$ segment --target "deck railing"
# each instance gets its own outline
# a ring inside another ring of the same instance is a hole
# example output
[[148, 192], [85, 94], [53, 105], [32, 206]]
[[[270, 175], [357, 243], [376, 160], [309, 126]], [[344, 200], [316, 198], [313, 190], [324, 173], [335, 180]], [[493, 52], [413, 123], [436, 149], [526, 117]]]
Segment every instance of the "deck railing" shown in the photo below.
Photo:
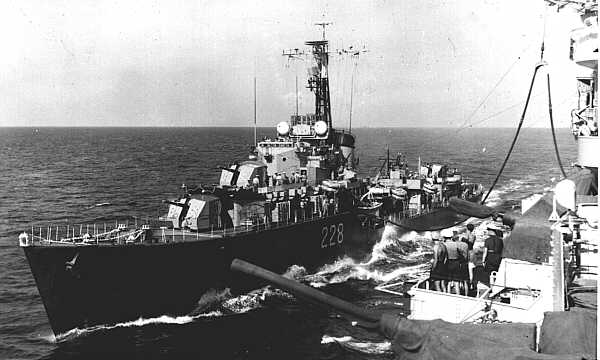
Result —
[[290, 218], [286, 217], [281, 221], [269, 221], [265, 218], [248, 218], [244, 223], [228, 228], [221, 228], [217, 229], [213, 228], [196, 231], [188, 229], [177, 229], [165, 225], [171, 222], [160, 218], [138, 217], [116, 220], [110, 223], [90, 224], [32, 226], [30, 231], [20, 233], [19, 242], [21, 247], [36, 245], [79, 245], [83, 246], [107, 244], [113, 245], [139, 243], [144, 232], [151, 229], [153, 233], [153, 241], [157, 238], [156, 232], [158, 231], [159, 242], [168, 242], [185, 241], [209, 237], [225, 237], [280, 228], [295, 224], [303, 223], [321, 219], [326, 219], [339, 214], [338, 211], [305, 214], [307, 213], [299, 210], [295, 213], [291, 211]]

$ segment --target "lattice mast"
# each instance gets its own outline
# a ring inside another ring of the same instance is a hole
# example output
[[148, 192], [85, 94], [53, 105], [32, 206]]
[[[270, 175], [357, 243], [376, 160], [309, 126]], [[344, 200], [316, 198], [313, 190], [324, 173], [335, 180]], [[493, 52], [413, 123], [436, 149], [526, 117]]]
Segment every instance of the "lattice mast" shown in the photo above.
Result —
[[314, 63], [309, 67], [309, 73], [307, 87], [315, 96], [315, 111], [316, 121], [324, 121], [327, 125], [329, 131], [333, 128], [331, 113], [331, 109], [329, 85], [328, 75], [329, 53], [328, 40], [326, 40], [325, 28], [332, 23], [329, 22], [323, 22], [314, 24], [323, 28], [323, 36], [322, 40], [308, 41], [304, 43], [312, 48], [309, 54], [297, 49], [284, 50], [283, 55], [291, 59], [299, 59], [311, 56]]

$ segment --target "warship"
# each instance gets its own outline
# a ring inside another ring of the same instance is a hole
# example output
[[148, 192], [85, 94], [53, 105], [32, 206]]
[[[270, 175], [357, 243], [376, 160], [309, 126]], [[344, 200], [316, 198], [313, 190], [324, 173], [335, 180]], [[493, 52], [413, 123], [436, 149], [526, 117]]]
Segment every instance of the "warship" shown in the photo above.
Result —
[[[475, 236], [474, 249], [482, 246], [483, 230], [492, 231], [503, 243], [497, 270], [489, 271], [487, 281], [476, 281], [474, 288], [449, 291], [456, 279], [448, 278], [448, 288], [440, 290], [433, 283], [440, 278], [427, 276], [418, 281], [406, 292], [394, 289], [397, 284], [380, 285], [379, 290], [410, 299], [410, 313], [408, 317], [361, 308], [238, 259], [233, 261], [231, 268], [246, 275], [260, 278], [301, 297], [332, 308], [355, 325], [380, 333], [390, 339], [397, 358], [408, 359], [459, 358], [480, 359], [597, 359], [597, 293], [599, 230], [600, 219], [598, 189], [598, 174], [600, 146], [597, 123], [598, 15], [597, 1], [577, 1], [547, 0], [549, 5], [561, 9], [572, 6], [579, 14], [583, 25], [571, 32], [570, 58], [578, 68], [576, 82], [578, 91], [577, 106], [571, 113], [571, 130], [577, 145], [577, 161], [568, 172], [562, 167], [554, 132], [551, 101], [549, 96], [549, 115], [558, 163], [564, 179], [555, 184], [552, 191], [542, 194], [534, 194], [522, 200], [521, 213], [505, 213], [484, 204], [509, 158], [525, 116], [527, 102], [511, 147], [495, 180], [480, 205], [455, 197], [450, 198], [448, 209], [464, 216], [485, 219], [473, 232]], [[542, 61], [536, 64], [528, 98], [539, 69], [544, 66], [542, 45]], [[446, 228], [442, 235], [450, 241], [455, 235], [452, 228]], [[547, 74], [548, 93], [550, 96], [550, 74]]]
[[442, 229], [465, 221], [468, 217], [456, 214], [448, 209], [450, 203], [449, 199], [455, 197], [470, 202], [476, 202], [480, 200], [483, 194], [483, 185], [469, 182], [457, 168], [453, 168], [446, 164], [427, 162], [423, 163], [419, 157], [415, 168], [410, 166], [405, 155], [398, 153], [395, 159], [391, 159], [389, 149], [376, 175], [369, 182], [368, 190], [360, 199], [363, 203], [359, 207], [365, 213], [377, 214], [377, 217], [371, 217], [368, 221], [376, 224], [378, 220], [393, 224], [406, 229], [417, 231], [428, 231]]
[[312, 269], [344, 253], [349, 243], [363, 243], [373, 229], [360, 226], [358, 199], [367, 191], [368, 181], [356, 177], [353, 152], [356, 138], [351, 132], [335, 129], [332, 123], [328, 73], [329, 45], [323, 30], [323, 40], [307, 41], [308, 51], [291, 50], [283, 55], [307, 58], [311, 63], [307, 88], [315, 94], [314, 113], [303, 115], [296, 114], [277, 125], [277, 136], [257, 142], [248, 159], [222, 167], [219, 183], [214, 185], [182, 186], [182, 195], [176, 199], [165, 200], [166, 215], [152, 219], [115, 220], [110, 223], [60, 226], [51, 225], [34, 227], [20, 234], [19, 241], [28, 261], [53, 331], [57, 336], [70, 330], [164, 315], [183, 315], [198, 311], [198, 302], [208, 290], [229, 288], [232, 292], [248, 290], [259, 285], [251, 282], [238, 283], [230, 277], [229, 264], [234, 257], [242, 258], [281, 273], [294, 264]]

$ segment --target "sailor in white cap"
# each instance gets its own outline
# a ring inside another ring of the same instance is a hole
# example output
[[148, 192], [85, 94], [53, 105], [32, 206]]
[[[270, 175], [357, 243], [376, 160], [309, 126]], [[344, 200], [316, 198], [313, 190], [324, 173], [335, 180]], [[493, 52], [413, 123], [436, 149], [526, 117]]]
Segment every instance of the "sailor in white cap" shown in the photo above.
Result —
[[441, 292], [447, 292], [447, 280], [448, 276], [446, 262], [447, 257], [447, 253], [446, 248], [443, 242], [440, 238], [440, 234], [437, 232], [432, 232], [431, 237], [434, 244], [433, 249], [433, 258], [432, 267], [430, 275], [430, 280], [431, 278], [433, 284], [434, 290]]
[[457, 279], [460, 273], [460, 265], [458, 248], [457, 244], [453, 239], [453, 233], [451, 229], [443, 229], [440, 233], [444, 241], [445, 246], [447, 251], [447, 272], [449, 280], [448, 287], [448, 292], [459, 294]]

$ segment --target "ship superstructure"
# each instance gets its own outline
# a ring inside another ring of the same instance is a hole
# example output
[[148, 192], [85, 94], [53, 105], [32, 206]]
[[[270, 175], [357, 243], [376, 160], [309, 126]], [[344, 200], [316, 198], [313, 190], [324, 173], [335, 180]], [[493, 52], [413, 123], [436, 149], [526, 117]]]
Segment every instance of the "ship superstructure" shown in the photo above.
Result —
[[[569, 172], [568, 178], [559, 182], [551, 193], [535, 195], [522, 201], [521, 214], [511, 226], [509, 235], [503, 236], [504, 248], [499, 269], [491, 273], [489, 284], [480, 284], [467, 295], [436, 291], [430, 278], [419, 281], [409, 292], [411, 296], [411, 319], [441, 319], [452, 322], [518, 322], [535, 323], [543, 329], [545, 318], [555, 316], [549, 312], [563, 312], [573, 306], [581, 306], [576, 295], [597, 289], [598, 261], [598, 246], [600, 242], [598, 195], [598, 167], [600, 163], [600, 144], [597, 127], [598, 14], [596, 1], [548, 1], [559, 8], [575, 7], [581, 16], [582, 26], [571, 33], [570, 57], [579, 70], [576, 81], [578, 92], [578, 107], [572, 111], [572, 130], [578, 149], [577, 163]], [[500, 230], [510, 230], [491, 220], [481, 226]], [[568, 317], [562, 317], [564, 326], [575, 326]]]
[[[438, 229], [450, 226], [443, 218], [445, 216], [441, 212], [448, 207], [450, 198], [455, 197], [476, 203], [481, 198], [484, 188], [479, 184], [467, 182], [460, 171], [445, 164], [422, 162], [419, 157], [416, 167], [409, 166], [407, 159], [399, 152], [394, 160], [390, 157], [388, 148], [388, 153], [376, 175], [370, 182], [369, 191], [362, 196], [361, 200], [366, 201], [368, 205], [362, 208], [369, 207], [377, 211], [378, 215], [395, 224], [414, 230], [421, 231]], [[451, 223], [459, 223], [467, 218], [454, 218]], [[427, 220], [435, 218], [435, 223]]]

